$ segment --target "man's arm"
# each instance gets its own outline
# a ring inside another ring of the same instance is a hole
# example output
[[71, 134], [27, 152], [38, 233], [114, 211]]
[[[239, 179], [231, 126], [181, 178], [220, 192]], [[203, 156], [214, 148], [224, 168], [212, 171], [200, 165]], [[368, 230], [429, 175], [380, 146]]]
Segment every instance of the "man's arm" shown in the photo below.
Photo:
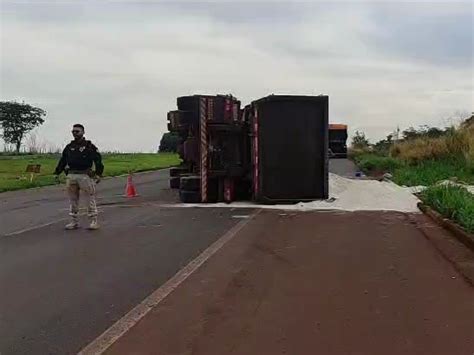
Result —
[[102, 162], [102, 158], [100, 152], [99, 154], [98, 148], [94, 145], [92, 143], [93, 157], [94, 162], [95, 166], [95, 171], [97, 176], [102, 177], [103, 172], [104, 170], [104, 166]]
[[63, 149], [62, 155], [58, 163], [54, 173], [56, 175], [60, 175], [64, 170], [67, 164], [67, 146]]

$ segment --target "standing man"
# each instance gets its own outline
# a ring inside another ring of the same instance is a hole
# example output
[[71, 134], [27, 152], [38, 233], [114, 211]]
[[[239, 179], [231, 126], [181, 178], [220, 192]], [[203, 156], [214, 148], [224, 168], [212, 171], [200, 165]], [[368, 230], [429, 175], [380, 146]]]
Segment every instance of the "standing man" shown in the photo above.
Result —
[[[66, 184], [70, 202], [70, 212], [71, 222], [64, 227], [68, 230], [73, 230], [79, 227], [78, 219], [80, 191], [85, 194], [88, 204], [88, 214], [90, 221], [88, 229], [95, 230], [99, 228], [97, 217], [98, 214], [96, 202], [96, 184], [100, 181], [104, 168], [101, 157], [96, 146], [84, 138], [84, 126], [80, 124], [75, 124], [72, 130], [72, 134], [74, 138], [64, 149], [55, 171], [56, 178], [59, 179], [59, 176], [64, 170], [67, 176], [67, 180]], [[93, 162], [95, 165], [95, 172], [92, 170]]]

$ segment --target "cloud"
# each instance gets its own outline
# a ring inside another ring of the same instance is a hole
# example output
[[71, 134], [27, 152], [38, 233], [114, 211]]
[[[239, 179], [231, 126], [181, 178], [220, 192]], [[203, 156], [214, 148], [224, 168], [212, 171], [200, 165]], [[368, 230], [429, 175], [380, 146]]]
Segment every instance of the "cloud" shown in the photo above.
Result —
[[395, 56], [405, 57], [421, 63], [433, 63], [443, 65], [460, 66], [472, 66], [473, 58], [473, 40], [474, 36], [473, 19], [474, 3], [455, 3], [413, 4], [404, 3], [395, 5], [386, 5], [378, 7], [373, 10], [373, 18], [379, 30], [374, 35], [374, 43], [386, 53]]
[[233, 3], [145, 2], [90, 2], [2, 4], [1, 45], [1, 99], [23, 99], [48, 110], [47, 122], [38, 132], [48, 140], [62, 144], [67, 141], [71, 123], [84, 122], [89, 136], [104, 150], [154, 151], [166, 126], [166, 112], [175, 108], [177, 96], [196, 93], [233, 93], [245, 103], [270, 93], [309, 94], [330, 94], [331, 121], [345, 121], [353, 129], [365, 130], [372, 140], [381, 138], [397, 127], [425, 124], [444, 125], [444, 118], [456, 111], [472, 111], [473, 101], [472, 31], [466, 31], [472, 24], [472, 3], [403, 4], [398, 6], [382, 3], [307, 3], [293, 2], [238, 4]]

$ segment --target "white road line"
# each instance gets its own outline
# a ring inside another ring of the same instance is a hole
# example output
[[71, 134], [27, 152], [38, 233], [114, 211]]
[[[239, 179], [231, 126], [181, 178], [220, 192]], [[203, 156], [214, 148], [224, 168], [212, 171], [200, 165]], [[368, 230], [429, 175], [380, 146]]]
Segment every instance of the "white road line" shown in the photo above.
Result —
[[161, 302], [202, 265], [228, 242], [236, 236], [260, 211], [259, 209], [247, 219], [243, 220], [237, 224], [182, 269], [164, 284], [145, 299], [92, 342], [80, 351], [77, 355], [98, 355], [103, 353], [113, 344], [125, 334], [147, 314]]
[[1, 235], [4, 237], [9, 237], [17, 235], [28, 232], [33, 230], [38, 229], [52, 225], [63, 221], [67, 220], [67, 218], [63, 218], [50, 222], [30, 227], [21, 230]]
[[[42, 224], [37, 225], [20, 230], [5, 234], [1, 235], [0, 236], [3, 237], [9, 237], [14, 236], [28, 232], [34, 230], [42, 228], [61, 222], [65, 221], [69, 219], [69, 217], [65, 217], [53, 221]], [[80, 212], [77, 216], [84, 216], [88, 214], [84, 212]]]

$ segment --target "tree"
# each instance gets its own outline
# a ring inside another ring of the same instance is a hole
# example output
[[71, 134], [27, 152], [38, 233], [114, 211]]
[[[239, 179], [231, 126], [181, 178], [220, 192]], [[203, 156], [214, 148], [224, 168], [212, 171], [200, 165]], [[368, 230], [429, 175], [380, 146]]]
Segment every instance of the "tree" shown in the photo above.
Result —
[[371, 145], [370, 144], [364, 133], [359, 131], [356, 131], [354, 137], [353, 135], [351, 146], [356, 149], [365, 149], [369, 147]]
[[465, 127], [474, 126], [474, 111], [469, 119], [468, 117], [462, 124], [462, 127]]
[[179, 136], [177, 134], [170, 132], [168, 132], [163, 134], [161, 141], [160, 140], [159, 152], [172, 152], [176, 153], [178, 149], [179, 140]]
[[441, 137], [446, 134], [446, 131], [436, 127], [429, 127], [426, 131], [426, 136], [430, 138], [437, 138]]
[[422, 125], [417, 129], [410, 127], [403, 131], [403, 140], [411, 140], [419, 138], [438, 138], [450, 133], [451, 129], [450, 128], [442, 129], [435, 127], [431, 127], [426, 125]]
[[403, 140], [411, 140], [420, 137], [420, 132], [415, 129], [416, 128], [410, 127], [409, 128], [403, 131], [402, 134]]
[[16, 152], [19, 154], [23, 138], [24, 139], [26, 134], [36, 127], [44, 123], [43, 117], [46, 115], [46, 112], [40, 108], [34, 107], [28, 104], [15, 102], [0, 102], [0, 125], [3, 131], [1, 136], [7, 144], [14, 144], [16, 148]]
[[387, 155], [393, 143], [393, 140], [394, 134], [390, 134], [384, 139], [379, 141], [373, 145], [375, 151], [380, 154], [385, 155]]

